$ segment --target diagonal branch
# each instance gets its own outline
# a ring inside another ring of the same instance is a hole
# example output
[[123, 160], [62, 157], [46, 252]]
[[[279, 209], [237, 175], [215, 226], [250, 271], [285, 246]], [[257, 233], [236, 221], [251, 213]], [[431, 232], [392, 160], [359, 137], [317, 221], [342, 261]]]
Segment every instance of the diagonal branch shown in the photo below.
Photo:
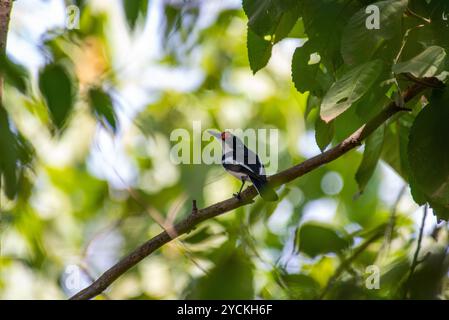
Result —
[[[369, 122], [360, 128], [343, 141], [334, 147], [293, 167], [289, 168], [270, 177], [270, 183], [274, 188], [294, 180], [317, 168], [338, 158], [361, 144], [363, 140], [381, 125], [397, 113], [406, 110], [397, 106], [393, 101]], [[119, 277], [146, 257], [173, 239], [168, 233], [164, 231], [146, 242], [123, 258], [116, 264], [102, 274], [96, 281], [69, 299], [77, 300], [90, 299], [101, 293], [113, 283]], [[202, 209], [196, 208], [196, 202], [194, 202], [191, 214], [174, 226], [175, 233], [177, 237], [190, 231], [200, 223], [204, 221], [215, 217], [253, 202], [252, 200], [257, 194], [255, 188], [251, 186], [241, 193], [241, 199], [231, 198]], [[408, 102], [422, 92], [426, 88], [420, 84], [414, 84], [403, 93], [403, 98], [404, 102]]]

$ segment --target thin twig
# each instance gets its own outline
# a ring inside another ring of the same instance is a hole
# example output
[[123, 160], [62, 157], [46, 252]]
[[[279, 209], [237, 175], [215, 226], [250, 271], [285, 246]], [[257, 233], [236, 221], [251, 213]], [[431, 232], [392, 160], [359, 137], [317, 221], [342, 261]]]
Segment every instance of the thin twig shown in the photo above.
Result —
[[[410, 32], [416, 29], [418, 29], [425, 26], [426, 25], [421, 24], [410, 28], [406, 30], [402, 39], [401, 47], [400, 48], [393, 62], [393, 66], [397, 64], [400, 58], [407, 43]], [[399, 98], [403, 97], [402, 96], [402, 90], [399, 84], [399, 82], [397, 78], [397, 75], [392, 71], [393, 78], [394, 82], [395, 83], [398, 90]], [[403, 107], [403, 101], [401, 101], [400, 106], [401, 107]]]
[[392, 238], [395, 226], [396, 220], [396, 215], [399, 204], [404, 195], [406, 190], [407, 190], [407, 185], [404, 185], [400, 190], [391, 208], [391, 212], [389, 222], [385, 231], [385, 235], [384, 240], [378, 254], [378, 260], [382, 260], [383, 257], [387, 256]]
[[333, 286], [335, 282], [342, 274], [346, 270], [348, 270], [353, 261], [362, 253], [375, 241], [382, 236], [382, 232], [377, 231], [374, 235], [369, 238], [358, 247], [351, 256], [341, 262], [341, 263], [333, 275], [329, 280], [326, 285], [319, 297], [320, 300], [324, 298]]
[[409, 8], [407, 8], [405, 12], [406, 15], [414, 17], [428, 24], [432, 23], [430, 18], [426, 18], [421, 16], [414, 12]]
[[[343, 141], [334, 147], [297, 165], [289, 168], [269, 178], [269, 182], [274, 188], [294, 180], [338, 158], [356, 147], [361, 145], [362, 141], [380, 126], [396, 114], [401, 111], [393, 101], [388, 106], [370, 121], [364, 125]], [[95, 281], [91, 285], [74, 295], [71, 299], [90, 299], [101, 293], [119, 277], [146, 257], [173, 239], [166, 231], [164, 231], [141, 245], [105, 272]], [[249, 186], [246, 190], [242, 192], [240, 199], [234, 197], [217, 203], [203, 209], [198, 209], [197, 214], [191, 214], [174, 226], [175, 231], [178, 236], [188, 232], [202, 222], [243, 206], [250, 204], [256, 196], [257, 192], [254, 186]], [[403, 93], [403, 98], [406, 103], [421, 93], [426, 88], [416, 83]]]
[[417, 246], [415, 251], [412, 263], [410, 267], [410, 270], [405, 286], [403, 299], [407, 298], [407, 296], [412, 278], [416, 268], [422, 261], [423, 260], [418, 260], [422, 242], [424, 228], [428, 210], [428, 206], [427, 204], [424, 206], [422, 220], [420, 228], [417, 242]]

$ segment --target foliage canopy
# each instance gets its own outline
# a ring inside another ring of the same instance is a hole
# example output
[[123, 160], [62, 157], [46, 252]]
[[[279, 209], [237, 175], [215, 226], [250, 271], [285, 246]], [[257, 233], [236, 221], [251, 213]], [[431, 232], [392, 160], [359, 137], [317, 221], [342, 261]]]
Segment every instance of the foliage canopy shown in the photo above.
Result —
[[[203, 165], [175, 165], [169, 161], [170, 133], [176, 128], [192, 129], [192, 121], [200, 120], [204, 128], [276, 128], [280, 130], [279, 169], [285, 169], [340, 142], [368, 122], [391, 102], [409, 111], [394, 115], [366, 139], [363, 149], [349, 153], [279, 189], [280, 203], [268, 204], [258, 199], [254, 204], [234, 210], [231, 214], [204, 222], [200, 228], [166, 246], [119, 279], [105, 295], [115, 298], [248, 298], [333, 299], [449, 298], [447, 282], [449, 235], [445, 222], [434, 226], [432, 233], [426, 231], [417, 270], [409, 276], [419, 228], [411, 217], [418, 205], [428, 204], [439, 221], [449, 220], [449, 90], [445, 85], [449, 71], [449, 25], [443, 14], [449, 12], [447, 0], [244, 0], [241, 7], [231, 1], [218, 5], [213, 1], [120, 1], [120, 7], [97, 7], [94, 1], [74, 1], [81, 9], [80, 29], [68, 30], [60, 26], [46, 30], [34, 48], [42, 61], [36, 66], [18, 59], [21, 55], [9, 48], [0, 58], [0, 69], [5, 85], [0, 113], [0, 235], [2, 239], [0, 262], [0, 297], [69, 297], [142, 242], [160, 232], [162, 223], [171, 223], [189, 214], [189, 203], [195, 198], [202, 207], [227, 198], [239, 183], [221, 176], [221, 168]], [[380, 267], [380, 289], [366, 287], [367, 267], [373, 265]], [[405, 105], [401, 95], [409, 86], [417, 83], [427, 88]], [[379, 8], [379, 29], [367, 29], [368, 5]], [[29, 27], [14, 23], [22, 9], [18, 2], [13, 10], [10, 37]], [[406, 193], [392, 194], [385, 171], [406, 186]], [[27, 275], [26, 289], [17, 291], [11, 278]], [[80, 280], [76, 287], [69, 285], [74, 269]], [[156, 25], [149, 17], [158, 17]]]

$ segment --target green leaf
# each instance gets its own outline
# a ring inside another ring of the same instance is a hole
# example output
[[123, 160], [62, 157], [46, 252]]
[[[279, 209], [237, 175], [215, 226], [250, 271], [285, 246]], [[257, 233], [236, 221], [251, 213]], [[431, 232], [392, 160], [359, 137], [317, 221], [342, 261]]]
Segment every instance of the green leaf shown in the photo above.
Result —
[[270, 0], [254, 1], [256, 0], [244, 0], [243, 3], [244, 10], [248, 17], [247, 47], [250, 66], [254, 74], [259, 70], [266, 66], [271, 56], [272, 46], [276, 43], [287, 37], [299, 18], [299, 5], [293, 1], [289, 0], [274, 1]]
[[146, 16], [148, 7], [149, 0], [122, 0], [122, 3], [125, 14], [127, 21], [128, 24], [131, 29], [134, 29], [139, 15]]
[[[423, 23], [419, 28], [415, 28], [409, 35], [404, 53], [406, 53], [411, 47], [413, 54], [407, 57], [412, 57], [422, 51], [423, 48], [435, 45], [443, 47], [446, 51], [449, 50], [449, 37], [447, 37], [447, 31], [449, 26], [448, 21], [443, 19], [443, 14], [447, 15], [449, 11], [449, 2], [446, 0], [433, 0], [429, 3], [425, 3], [425, 1], [413, 0], [409, 0], [409, 6], [410, 10], [422, 17], [429, 19], [432, 23]], [[411, 19], [411, 24], [407, 25], [406, 28], [413, 27], [420, 23], [415, 16], [410, 16], [403, 20]]]
[[307, 99], [307, 103], [306, 108], [304, 114], [304, 119], [308, 119], [307, 118], [312, 111], [318, 108], [321, 104], [321, 99], [311, 94], [309, 94]]
[[282, 11], [280, 7], [276, 5], [276, 2], [271, 0], [243, 0], [242, 5], [246, 15], [248, 18], [248, 27], [261, 37], [274, 34], [275, 26], [279, 20], [282, 14]]
[[357, 1], [337, 0], [307, 0], [301, 2], [301, 13], [304, 25], [305, 31], [311, 44], [310, 52], [318, 52], [321, 57], [321, 62], [330, 74], [334, 75], [342, 64], [343, 60], [341, 56], [341, 37], [345, 26], [351, 17], [360, 7]]
[[320, 289], [320, 285], [315, 279], [310, 276], [302, 274], [286, 274], [281, 276], [282, 282], [287, 286], [288, 290], [289, 298], [294, 299], [313, 299], [317, 297], [319, 293]]
[[446, 60], [446, 53], [444, 49], [438, 46], [431, 46], [418, 55], [411, 59], [407, 61], [399, 63], [393, 66], [393, 72], [397, 74], [404, 73], [410, 73], [414, 76], [418, 78], [432, 77], [436, 76], [442, 72], [445, 66]]
[[106, 128], [111, 128], [115, 134], [117, 130], [117, 121], [113, 106], [112, 100], [109, 94], [104, 91], [100, 88], [94, 87], [89, 90], [89, 98], [91, 109], [94, 113], [97, 118]]
[[249, 260], [245, 255], [242, 249], [234, 249], [218, 262], [216, 266], [204, 277], [200, 278], [194, 286], [188, 297], [190, 299], [210, 299], [214, 300], [231, 299], [254, 299], [253, 271], [253, 267]]
[[348, 109], [352, 104], [360, 99], [372, 86], [382, 71], [383, 65], [382, 60], [375, 60], [356, 67], [346, 73], [331, 86], [324, 98], [321, 107], [321, 117], [324, 121], [329, 122]]
[[74, 90], [72, 81], [66, 69], [62, 65], [53, 63], [45, 66], [39, 73], [39, 88], [45, 100], [53, 122], [60, 131], [65, 124], [68, 116], [74, 105]]
[[391, 100], [387, 95], [388, 92], [391, 86], [385, 85], [386, 79], [391, 77], [391, 73], [385, 74], [385, 69], [367, 93], [352, 106], [355, 108], [357, 116], [362, 120], [366, 122], [370, 120], [382, 110]]
[[383, 146], [385, 134], [385, 127], [386, 126], [382, 125], [369, 136], [366, 140], [364, 152], [362, 161], [356, 173], [356, 180], [358, 184], [359, 190], [362, 194], [365, 188], [373, 174], [380, 158]]
[[27, 93], [27, 79], [28, 75], [26, 69], [22, 66], [14, 62], [5, 54], [0, 54], [0, 72], [4, 77], [7, 83], [15, 87], [16, 89], [25, 94]]
[[266, 36], [272, 36], [276, 38], [276, 42], [280, 41], [283, 38], [288, 35], [288, 34], [295, 24], [299, 16], [299, 7], [297, 2], [293, 0], [243, 0], [243, 8], [248, 18], [248, 27], [256, 34], [263, 38]]
[[250, 63], [250, 67], [253, 73], [254, 74], [262, 68], [268, 63], [271, 56], [272, 45], [270, 41], [265, 40], [253, 32], [248, 28], [247, 44], [249, 63]]
[[[449, 219], [449, 127], [446, 122], [449, 118], [449, 90], [445, 89], [443, 92], [437, 91], [431, 97], [428, 105], [422, 109], [416, 118], [411, 129], [410, 133], [408, 149], [408, 161], [410, 166], [410, 170], [412, 194], [423, 195], [432, 207], [437, 216], [441, 219]], [[419, 197], [416, 201], [420, 201]]]
[[297, 5], [289, 9], [283, 13], [277, 26], [274, 33], [274, 43], [277, 43], [288, 36], [297, 22], [299, 17], [299, 6]]
[[309, 40], [301, 47], [299, 47], [295, 50], [292, 61], [292, 79], [297, 90], [302, 93], [309, 91], [314, 95], [321, 97], [323, 96], [330, 86], [332, 82], [331, 76], [323, 71], [318, 61], [313, 61], [313, 58], [319, 58], [316, 51], [313, 51], [314, 46], [313, 42]]
[[386, 129], [381, 158], [389, 165], [406, 181], [409, 181], [408, 173], [409, 169], [407, 151], [407, 147], [409, 139], [410, 130], [415, 118], [410, 112], [401, 116], [395, 123], [391, 123]]
[[[369, 61], [380, 51], [387, 41], [392, 39], [401, 34], [401, 22], [403, 14], [408, 4], [408, 0], [395, 1], [397, 0], [389, 0], [372, 3], [379, 8], [379, 29], [367, 29], [366, 24], [370, 14], [366, 13], [366, 7], [364, 7], [353, 16], [345, 28], [341, 40], [341, 53], [346, 64], [355, 65]], [[381, 57], [386, 58], [385, 52], [383, 52]]]
[[306, 254], [311, 257], [315, 257], [318, 255], [330, 253], [339, 253], [347, 248], [351, 245], [351, 240], [344, 236], [343, 233], [331, 225], [324, 224], [316, 222], [307, 222], [299, 228], [297, 236], [297, 245], [298, 251]]
[[334, 126], [333, 122], [326, 123], [318, 116], [315, 123], [315, 137], [317, 144], [322, 152], [326, 149], [326, 148], [331, 142], [334, 136]]

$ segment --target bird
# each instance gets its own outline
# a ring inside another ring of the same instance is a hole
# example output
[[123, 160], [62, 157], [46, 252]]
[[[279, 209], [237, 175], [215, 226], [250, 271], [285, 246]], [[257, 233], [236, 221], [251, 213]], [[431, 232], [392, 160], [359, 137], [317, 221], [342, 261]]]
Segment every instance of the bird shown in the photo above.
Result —
[[245, 146], [245, 145], [238, 137], [227, 131], [219, 132], [211, 130], [208, 130], [209, 133], [222, 143], [222, 165], [226, 171], [241, 181], [242, 183], [238, 193], [232, 195], [238, 199], [241, 200], [241, 193], [246, 182], [249, 181], [253, 184], [260, 196], [266, 201], [277, 201], [278, 197], [276, 193], [268, 184], [264, 167], [257, 154]]

